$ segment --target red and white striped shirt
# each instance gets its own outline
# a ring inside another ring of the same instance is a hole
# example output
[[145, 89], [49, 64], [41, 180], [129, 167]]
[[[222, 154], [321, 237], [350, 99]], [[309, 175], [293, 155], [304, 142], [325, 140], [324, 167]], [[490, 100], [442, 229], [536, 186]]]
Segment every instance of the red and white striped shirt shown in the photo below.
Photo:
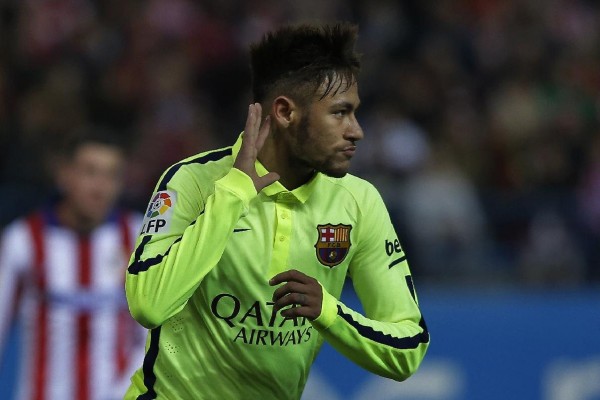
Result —
[[5, 229], [0, 249], [0, 353], [13, 319], [13, 311], [17, 308], [22, 326], [20, 371], [16, 396], [20, 400], [99, 400], [122, 399], [132, 373], [142, 362], [144, 351], [144, 333], [129, 315], [124, 294], [124, 272], [142, 221], [136, 214], [115, 213], [88, 235], [79, 234], [58, 224], [52, 210], [48, 208], [25, 219], [15, 221]]

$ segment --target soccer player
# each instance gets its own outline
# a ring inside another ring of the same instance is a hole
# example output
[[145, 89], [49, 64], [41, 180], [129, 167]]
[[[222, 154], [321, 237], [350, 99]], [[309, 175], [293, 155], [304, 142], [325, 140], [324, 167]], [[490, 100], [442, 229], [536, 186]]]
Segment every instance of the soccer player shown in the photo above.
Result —
[[125, 298], [124, 272], [141, 224], [141, 216], [135, 213], [115, 209], [115, 202], [121, 190], [125, 157], [124, 150], [111, 134], [101, 129], [90, 128], [69, 142], [56, 172], [60, 198], [27, 217], [14, 221], [3, 232], [0, 250], [0, 350], [13, 319], [13, 309], [18, 307], [21, 326], [20, 374], [18, 379], [17, 398], [21, 400], [98, 400], [123, 399], [131, 375], [144, 356], [144, 331], [129, 315]]
[[[354, 115], [360, 103], [357, 87], [359, 60], [353, 49], [358, 30], [350, 24], [322, 26], [300, 25], [271, 32], [251, 49], [254, 103], [250, 105], [244, 132], [233, 146], [204, 153], [179, 162], [164, 172], [151, 199], [127, 274], [126, 294], [133, 317], [150, 330], [143, 365], [135, 374], [125, 399], [300, 399], [312, 363], [324, 340], [353, 361], [372, 372], [401, 382], [416, 371], [428, 347], [429, 335], [419, 309], [407, 261], [380, 195], [372, 185], [346, 173], [363, 133]], [[364, 316], [338, 301], [346, 277], [350, 277], [364, 308]]]

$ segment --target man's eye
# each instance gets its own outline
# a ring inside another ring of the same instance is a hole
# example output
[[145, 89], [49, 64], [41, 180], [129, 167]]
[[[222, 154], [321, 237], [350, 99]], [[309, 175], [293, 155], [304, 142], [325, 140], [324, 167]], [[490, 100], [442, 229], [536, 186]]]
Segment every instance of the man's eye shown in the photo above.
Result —
[[337, 117], [342, 117], [346, 114], [346, 110], [337, 110], [339, 111], [335, 111], [334, 114]]

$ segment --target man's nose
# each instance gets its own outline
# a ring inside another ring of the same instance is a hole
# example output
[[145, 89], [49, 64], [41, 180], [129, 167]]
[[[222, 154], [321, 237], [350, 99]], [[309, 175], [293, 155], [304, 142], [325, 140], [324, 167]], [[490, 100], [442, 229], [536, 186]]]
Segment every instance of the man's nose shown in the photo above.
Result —
[[363, 139], [364, 135], [363, 131], [358, 121], [354, 115], [352, 115], [348, 128], [346, 131], [346, 139], [348, 139], [354, 141], [358, 141], [362, 139]]

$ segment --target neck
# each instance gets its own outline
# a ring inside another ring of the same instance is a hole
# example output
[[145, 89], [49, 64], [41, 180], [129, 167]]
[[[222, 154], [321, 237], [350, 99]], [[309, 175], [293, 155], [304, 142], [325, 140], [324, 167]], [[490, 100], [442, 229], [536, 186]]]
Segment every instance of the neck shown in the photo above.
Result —
[[258, 154], [258, 159], [265, 167], [268, 171], [278, 173], [280, 176], [279, 182], [288, 190], [293, 190], [309, 181], [315, 173], [314, 169], [294, 161], [287, 145], [283, 140], [278, 140], [276, 132], [272, 132], [265, 142], [263, 147]]
[[88, 233], [92, 231], [96, 225], [96, 222], [84, 217], [79, 213], [71, 206], [64, 201], [62, 201], [57, 207], [57, 217], [60, 224], [70, 229], [79, 233]]

